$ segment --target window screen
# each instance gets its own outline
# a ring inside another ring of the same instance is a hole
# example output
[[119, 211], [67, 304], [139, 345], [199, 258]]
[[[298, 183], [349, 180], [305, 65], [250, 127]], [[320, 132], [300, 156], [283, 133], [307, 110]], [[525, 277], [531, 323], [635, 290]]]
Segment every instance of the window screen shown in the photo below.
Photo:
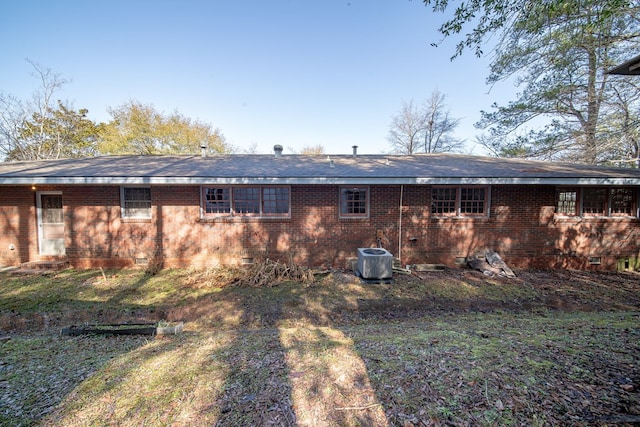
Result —
[[124, 187], [122, 191], [123, 199], [123, 217], [130, 218], [151, 218], [151, 189], [148, 187]]

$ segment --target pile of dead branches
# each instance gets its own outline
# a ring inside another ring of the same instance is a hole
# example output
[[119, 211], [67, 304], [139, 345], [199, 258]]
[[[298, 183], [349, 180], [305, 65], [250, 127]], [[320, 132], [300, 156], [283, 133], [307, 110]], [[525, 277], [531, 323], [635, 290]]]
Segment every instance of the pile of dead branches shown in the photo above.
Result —
[[239, 286], [262, 287], [270, 287], [277, 286], [279, 282], [288, 281], [300, 282], [306, 284], [314, 281], [314, 274], [310, 269], [297, 265], [291, 261], [287, 263], [266, 259], [267, 260], [254, 264], [249, 267], [234, 281], [233, 285]]

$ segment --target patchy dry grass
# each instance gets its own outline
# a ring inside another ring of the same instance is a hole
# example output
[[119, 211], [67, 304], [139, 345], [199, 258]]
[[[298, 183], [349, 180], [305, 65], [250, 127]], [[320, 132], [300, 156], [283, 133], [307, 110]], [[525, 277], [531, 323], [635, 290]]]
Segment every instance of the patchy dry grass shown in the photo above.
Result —
[[[490, 279], [466, 270], [428, 273], [421, 277], [400, 277], [392, 284], [364, 285], [347, 273], [335, 272], [305, 286], [289, 282], [266, 288], [233, 287], [233, 274], [227, 271], [168, 270], [152, 276], [130, 271], [108, 272], [106, 281], [99, 272], [64, 271], [47, 277], [0, 275], [0, 328], [8, 339], [0, 342], [0, 425], [86, 426], [295, 425], [414, 425], [629, 425], [640, 422], [640, 282], [634, 274], [565, 272], [518, 272], [519, 280]], [[168, 337], [70, 337], [58, 335], [59, 328], [73, 323], [144, 320], [186, 320], [185, 334]]]
[[88, 380], [111, 360], [130, 353], [150, 342], [147, 338], [137, 337], [62, 337], [51, 333], [31, 332], [12, 336], [10, 340], [0, 343], [0, 425], [7, 426], [30, 425], [54, 409], [55, 405], [81, 383]]

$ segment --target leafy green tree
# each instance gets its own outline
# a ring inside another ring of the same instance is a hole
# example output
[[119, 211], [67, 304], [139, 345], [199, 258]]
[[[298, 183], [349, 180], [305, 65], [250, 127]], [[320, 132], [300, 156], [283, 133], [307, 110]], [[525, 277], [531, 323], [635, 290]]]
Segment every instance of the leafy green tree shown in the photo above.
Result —
[[230, 151], [220, 130], [214, 129], [208, 124], [192, 120], [176, 112], [167, 116], [159, 112], [151, 105], [145, 105], [136, 101], [131, 101], [119, 107], [109, 110], [113, 120], [106, 124], [105, 129], [98, 147], [100, 152], [106, 154], [129, 154], [141, 155], [164, 154], [199, 154], [202, 146], [206, 146], [209, 152], [225, 153]]
[[4, 161], [10, 156], [17, 158], [21, 157], [20, 152], [24, 150], [24, 145], [20, 139], [21, 126], [24, 121], [29, 115], [24, 106], [22, 101], [10, 94], [0, 92], [0, 156]]
[[40, 82], [40, 86], [28, 100], [23, 100], [4, 92], [0, 92], [0, 156], [7, 160], [30, 160], [88, 156], [95, 154], [95, 143], [101, 130], [101, 125], [97, 125], [86, 117], [87, 109], [74, 110], [58, 99], [56, 108], [53, 101], [55, 94], [68, 82], [61, 76], [40, 65], [28, 60], [34, 69], [34, 75]]
[[[440, 31], [446, 37], [463, 33], [469, 25], [475, 26], [458, 45], [455, 56], [460, 54], [466, 48], [473, 48], [477, 55], [481, 55], [489, 37], [497, 36], [488, 83], [492, 85], [511, 78], [521, 90], [516, 99], [505, 106], [494, 105], [493, 112], [483, 112], [479, 126], [490, 132], [482, 138], [483, 144], [499, 155], [533, 157], [553, 160], [558, 159], [589, 163], [609, 162], [613, 153], [619, 153], [625, 149], [612, 150], [605, 130], [614, 123], [613, 117], [622, 115], [619, 93], [630, 111], [637, 110], [640, 93], [626, 78], [606, 74], [606, 70], [636, 54], [640, 35], [640, 6], [637, 2], [622, 0], [544, 0], [537, 2], [525, 0], [473, 0], [461, 4], [455, 9], [453, 17], [441, 26]], [[425, 4], [433, 4], [434, 10], [445, 11], [449, 5], [447, 0], [425, 0]]]
[[[431, 6], [433, 11], [443, 13], [453, 11], [452, 16], [439, 27], [439, 32], [446, 38], [453, 37], [464, 34], [461, 40], [457, 43], [454, 58], [462, 54], [465, 49], [472, 49], [477, 56], [482, 56], [489, 40], [495, 37], [496, 33], [509, 32], [517, 27], [518, 23], [525, 22], [542, 12], [537, 18], [544, 20], [547, 12], [555, 14], [559, 11], [566, 11], [580, 5], [581, 1], [563, 0], [467, 0], [456, 5], [448, 0], [422, 0], [426, 6]], [[601, 14], [592, 17], [592, 21], [597, 25], [614, 15], [637, 14], [638, 10], [637, 1], [633, 0], [599, 0]], [[439, 44], [433, 43], [434, 47]]]
[[317, 144], [312, 146], [308, 145], [305, 146], [301, 149], [300, 154], [307, 155], [321, 155], [325, 154], [325, 149], [323, 145], [321, 144]]
[[89, 110], [83, 109], [76, 111], [66, 106], [58, 100], [58, 108], [54, 110], [46, 110], [44, 116], [40, 113], [35, 113], [28, 119], [24, 121], [19, 132], [20, 148], [9, 152], [7, 156], [7, 160], [46, 159], [73, 158], [88, 157], [96, 155], [96, 143], [103, 128], [103, 124], [97, 124], [86, 117]]
[[303, 146], [299, 151], [291, 147], [287, 147], [287, 151], [292, 154], [309, 155], [322, 155], [326, 153], [324, 146], [321, 144], [314, 145], [307, 145]]

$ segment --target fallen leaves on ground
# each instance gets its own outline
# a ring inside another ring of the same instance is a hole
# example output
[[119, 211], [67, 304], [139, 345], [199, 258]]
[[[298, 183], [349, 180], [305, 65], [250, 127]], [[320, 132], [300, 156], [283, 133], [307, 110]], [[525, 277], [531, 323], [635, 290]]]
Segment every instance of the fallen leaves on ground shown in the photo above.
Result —
[[[373, 425], [416, 426], [581, 425], [632, 425], [640, 422], [640, 282], [638, 274], [567, 271], [517, 271], [517, 279], [490, 278], [469, 270], [446, 270], [396, 278], [393, 283], [366, 284], [344, 271], [334, 271], [305, 286], [284, 282], [275, 287], [228, 286], [234, 276], [217, 272], [173, 271], [142, 279], [134, 274], [109, 273], [108, 279], [83, 273], [76, 278], [67, 272], [29, 283], [23, 306], [20, 285], [8, 282], [0, 299], [0, 327], [5, 331], [0, 342], [0, 425], [260, 425]], [[65, 337], [56, 329], [86, 316], [94, 320], [186, 320], [185, 334], [173, 337]], [[66, 293], [56, 295], [50, 284], [65, 280]], [[84, 298], [74, 313], [74, 291]], [[101, 301], [93, 311], [85, 301], [94, 299]], [[47, 302], [37, 301], [40, 291]]]

